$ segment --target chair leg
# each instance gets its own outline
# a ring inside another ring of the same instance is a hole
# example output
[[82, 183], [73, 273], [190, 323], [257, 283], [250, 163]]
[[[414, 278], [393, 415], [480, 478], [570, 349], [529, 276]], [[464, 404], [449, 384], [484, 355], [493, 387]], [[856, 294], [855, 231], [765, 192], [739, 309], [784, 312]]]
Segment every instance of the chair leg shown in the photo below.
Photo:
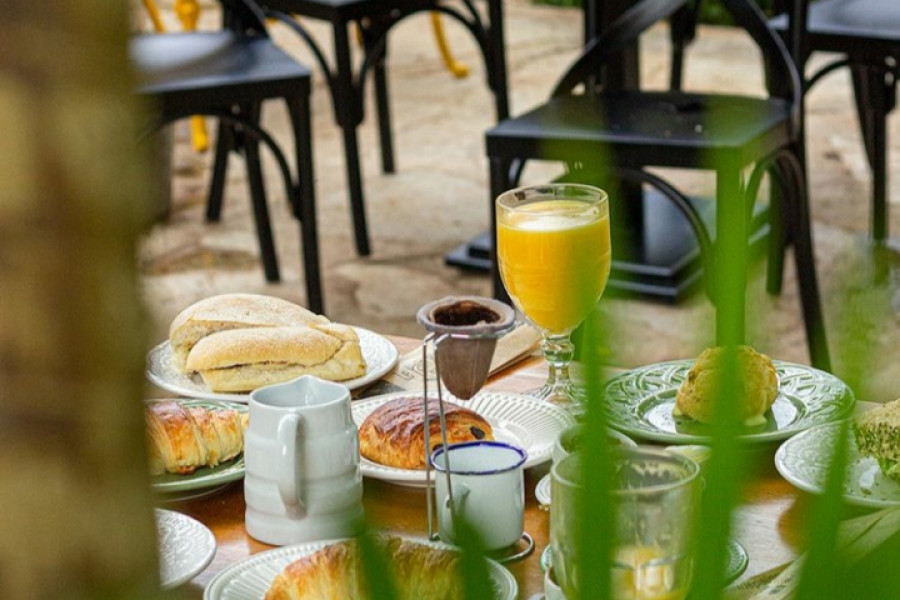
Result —
[[508, 304], [512, 303], [510, 298], [501, 280], [497, 257], [497, 219], [495, 202], [497, 197], [511, 187], [510, 176], [510, 161], [498, 158], [490, 158], [490, 189], [489, 208], [492, 240], [490, 251], [491, 276], [493, 297]]
[[321, 279], [318, 241], [315, 190], [313, 173], [312, 130], [308, 95], [298, 95], [285, 98], [291, 117], [295, 141], [298, 184], [294, 189], [294, 196], [292, 204], [294, 211], [300, 222], [301, 241], [308, 306], [312, 311], [320, 314], [325, 312]]
[[895, 93], [894, 87], [885, 82], [886, 73], [884, 66], [862, 65], [853, 65], [851, 70], [858, 116], [867, 156], [872, 172], [872, 199], [871, 230], [874, 241], [883, 242], [887, 237], [887, 141], [886, 135], [888, 104], [888, 95]]
[[211, 222], [220, 222], [229, 156], [230, 151], [234, 149], [233, 131], [231, 126], [220, 121], [217, 129], [216, 148], [206, 210], [206, 221]]
[[725, 159], [717, 171], [716, 184], [716, 235], [713, 265], [713, 278], [712, 286], [716, 309], [716, 345], [743, 344], [745, 337], [745, 315], [748, 243], [748, 232], [746, 200], [742, 184], [739, 165]]
[[[243, 143], [247, 169], [248, 181], [261, 257], [264, 269], [266, 280], [273, 283], [280, 281], [280, 277], [276, 251], [273, 239], [260, 160], [259, 142], [250, 136], [245, 136]], [[259, 104], [247, 111], [252, 122], [258, 123]]]
[[395, 170], [394, 154], [391, 121], [386, 64], [386, 44], [385, 49], [374, 65], [373, 75], [376, 98], [376, 104], [378, 116], [379, 134], [381, 149], [382, 171], [386, 174], [393, 174]]
[[[356, 127], [359, 120], [356, 112], [361, 111], [356, 105], [355, 94], [352, 81], [347, 78], [336, 78], [335, 83], [335, 108], [337, 121], [342, 130], [348, 181], [350, 202], [357, 252], [361, 256], [367, 256], [371, 253], [367, 228], [362, 185], [358, 143]], [[335, 63], [335, 73], [352, 73], [352, 66], [350, 54], [350, 42], [346, 25], [339, 25], [334, 28]]]
[[789, 214], [786, 209], [784, 199], [786, 181], [777, 164], [770, 169], [770, 186], [769, 231], [766, 291], [772, 295], [780, 295], [783, 285], [783, 276], [785, 252], [789, 242], [788, 234], [791, 228], [788, 224]]
[[789, 183], [790, 195], [785, 199], [792, 214], [790, 221], [793, 227], [794, 255], [803, 314], [810, 356], [813, 366], [826, 371], [831, 371], [831, 365], [817, 280], [811, 226], [808, 190], [801, 163], [794, 154], [782, 161]]

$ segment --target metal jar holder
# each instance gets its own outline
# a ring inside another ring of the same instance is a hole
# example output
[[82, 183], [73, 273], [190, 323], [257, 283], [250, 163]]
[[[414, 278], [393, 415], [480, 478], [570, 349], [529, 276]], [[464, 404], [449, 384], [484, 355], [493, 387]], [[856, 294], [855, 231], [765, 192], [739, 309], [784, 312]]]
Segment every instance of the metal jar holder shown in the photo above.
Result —
[[[432, 345], [435, 367], [439, 422], [445, 461], [445, 473], [451, 522], [457, 523], [452, 490], [450, 456], [448, 452], [446, 417], [443, 395], [443, 384], [459, 399], [468, 400], [480, 390], [488, 374], [497, 340], [515, 327], [515, 315], [511, 308], [495, 299], [466, 296], [445, 298], [425, 305], [417, 312], [417, 319], [428, 331], [422, 342], [423, 415], [428, 535], [429, 540], [440, 539], [434, 525], [435, 502], [432, 478], [428, 376], [428, 346]], [[534, 539], [525, 531], [522, 536], [526, 548], [510, 556], [494, 557], [498, 562], [505, 563], [519, 560], [531, 554], [534, 548]]]

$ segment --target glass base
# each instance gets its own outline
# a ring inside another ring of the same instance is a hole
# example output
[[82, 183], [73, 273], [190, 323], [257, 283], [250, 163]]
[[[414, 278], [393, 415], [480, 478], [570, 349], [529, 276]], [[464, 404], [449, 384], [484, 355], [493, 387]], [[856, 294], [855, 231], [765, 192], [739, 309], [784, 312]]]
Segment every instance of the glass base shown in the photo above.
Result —
[[547, 384], [543, 387], [527, 391], [526, 394], [562, 408], [578, 419], [585, 414], [585, 395], [584, 390], [570, 381], [562, 382], [558, 381], [555, 385]]

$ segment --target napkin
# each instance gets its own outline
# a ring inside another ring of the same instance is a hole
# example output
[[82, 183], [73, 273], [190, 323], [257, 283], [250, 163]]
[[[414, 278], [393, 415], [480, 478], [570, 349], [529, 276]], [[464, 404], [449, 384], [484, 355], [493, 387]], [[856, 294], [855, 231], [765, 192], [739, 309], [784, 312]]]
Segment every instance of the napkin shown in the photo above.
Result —
[[[387, 393], [404, 391], [421, 392], [423, 385], [423, 361], [421, 346], [401, 357], [396, 368], [377, 382], [358, 393], [357, 398], [364, 398]], [[523, 323], [499, 339], [489, 369], [489, 375], [496, 373], [532, 355], [537, 348], [541, 338], [540, 333], [530, 325]], [[433, 348], [429, 343], [428, 354], [428, 383], [430, 392], [435, 390], [436, 372], [433, 360]]]
[[[852, 563], [862, 559], [900, 530], [900, 508], [888, 508], [872, 514], [844, 521], [838, 528], [838, 544], [842, 551], [844, 559]], [[725, 596], [729, 600], [788, 600], [792, 598], [802, 572], [803, 556], [792, 562], [782, 565], [747, 580], [730, 588]]]

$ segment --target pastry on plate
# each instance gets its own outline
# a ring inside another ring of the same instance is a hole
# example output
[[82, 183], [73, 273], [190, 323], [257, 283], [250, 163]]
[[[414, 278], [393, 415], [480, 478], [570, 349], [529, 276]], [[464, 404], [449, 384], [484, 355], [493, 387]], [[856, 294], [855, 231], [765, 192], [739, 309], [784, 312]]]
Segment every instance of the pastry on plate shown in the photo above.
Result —
[[[388, 466], [406, 469], [424, 469], [426, 465], [423, 410], [423, 398], [419, 396], [402, 396], [385, 403], [368, 415], [359, 428], [360, 448], [361, 455], [371, 461]], [[482, 416], [471, 410], [452, 403], [444, 403], [447, 429], [447, 440], [449, 444], [480, 440], [494, 440], [492, 427]], [[429, 453], [442, 442], [437, 399], [430, 399], [428, 408], [430, 445]]]
[[[778, 377], [774, 365], [769, 357], [759, 353], [749, 346], [743, 345], [737, 347], [737, 360], [739, 377], [734, 382], [725, 382], [729, 401], [737, 402], [737, 411], [742, 421], [749, 426], [765, 423], [765, 414], [773, 404], [778, 394]], [[673, 415], [678, 416], [684, 415], [701, 422], [710, 423], [713, 418], [714, 408], [720, 389], [721, 361], [724, 354], [724, 347], [715, 347], [704, 350], [691, 368], [677, 392]]]
[[257, 294], [234, 293], [214, 296], [199, 301], [182, 310], [172, 321], [169, 332], [169, 339], [175, 359], [176, 366], [182, 371], [186, 371], [187, 358], [194, 345], [203, 338], [213, 333], [226, 330], [245, 328], [288, 326], [328, 323], [328, 319], [294, 303], [275, 297]]
[[860, 454], [877, 460], [884, 474], [900, 483], [900, 433], [900, 399], [884, 404], [865, 413], [856, 420], [854, 428], [856, 441]]
[[215, 392], [240, 392], [253, 390], [263, 386], [287, 381], [308, 374], [332, 381], [344, 381], [365, 375], [366, 367], [357, 333], [352, 327], [334, 323], [312, 323], [307, 326], [293, 327], [262, 327], [246, 329], [232, 329], [211, 334], [198, 341], [188, 355], [186, 369], [198, 372], [208, 387]]
[[[267, 592], [264, 600], [364, 600], [370, 597], [365, 583], [358, 544], [351, 540], [330, 545], [289, 565], [274, 579]], [[398, 600], [460, 600], [465, 596], [459, 580], [459, 554], [453, 550], [437, 548], [424, 544], [389, 536], [378, 540], [377, 546], [389, 566], [390, 575], [394, 584]]]
[[187, 475], [202, 467], [214, 467], [238, 456], [243, 451], [244, 435], [247, 424], [247, 415], [233, 409], [212, 409], [200, 406], [187, 406], [175, 401], [160, 401], [149, 404], [145, 410], [151, 474], [158, 475], [166, 472]]

